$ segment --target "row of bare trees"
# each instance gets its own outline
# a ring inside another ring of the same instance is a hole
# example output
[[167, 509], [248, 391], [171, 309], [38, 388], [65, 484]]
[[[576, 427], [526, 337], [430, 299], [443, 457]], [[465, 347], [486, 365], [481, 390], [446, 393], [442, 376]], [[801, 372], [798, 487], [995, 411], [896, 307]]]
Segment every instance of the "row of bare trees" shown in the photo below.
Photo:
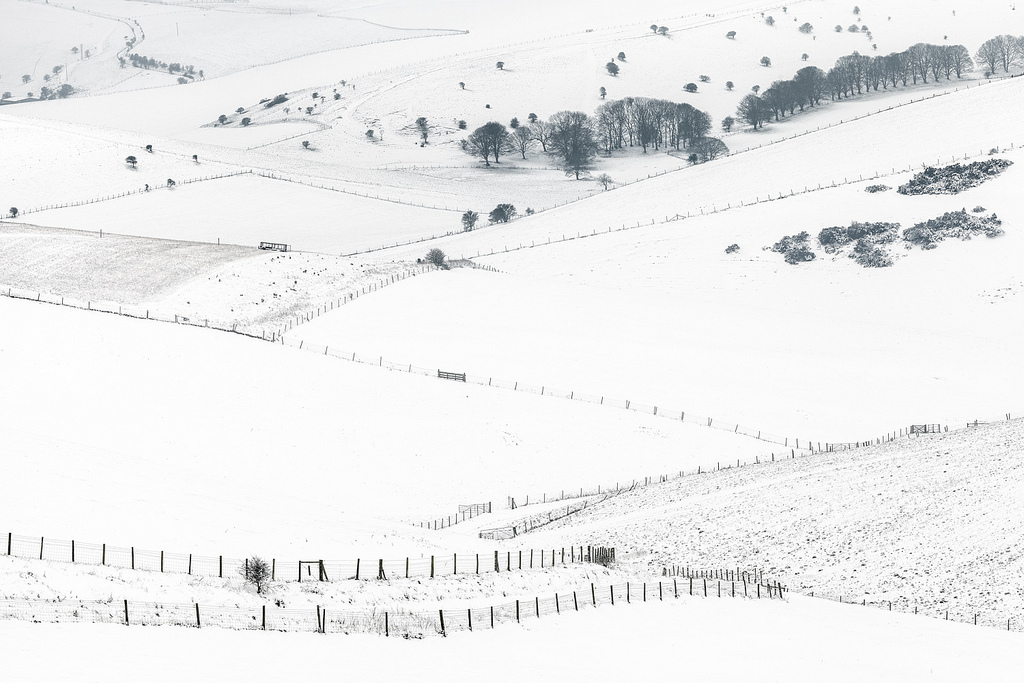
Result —
[[777, 121], [794, 112], [818, 105], [825, 98], [836, 101], [873, 90], [893, 88], [943, 79], [960, 78], [974, 69], [974, 64], [967, 49], [961, 45], [934, 45], [919, 43], [902, 52], [873, 57], [856, 53], [840, 57], [827, 72], [811, 65], [800, 69], [793, 79], [776, 81], [759, 95], [749, 94], [742, 99], [737, 110], [738, 117], [756, 129], [773, 118]]
[[975, 55], [978, 63], [987, 65], [989, 74], [995, 74], [997, 66], [1002, 66], [1003, 71], [1008, 72], [1012, 66], [1024, 66], [1024, 36], [1013, 36], [1004, 34], [990, 39], [983, 43]]
[[665, 100], [642, 97], [631, 97], [605, 103], [598, 107], [595, 118], [597, 139], [602, 149], [608, 154], [625, 147], [642, 147], [645, 154], [649, 147], [658, 150], [664, 147], [677, 150], [689, 146], [693, 141], [706, 136], [712, 126], [712, 119], [708, 114], [686, 103], [676, 103]]

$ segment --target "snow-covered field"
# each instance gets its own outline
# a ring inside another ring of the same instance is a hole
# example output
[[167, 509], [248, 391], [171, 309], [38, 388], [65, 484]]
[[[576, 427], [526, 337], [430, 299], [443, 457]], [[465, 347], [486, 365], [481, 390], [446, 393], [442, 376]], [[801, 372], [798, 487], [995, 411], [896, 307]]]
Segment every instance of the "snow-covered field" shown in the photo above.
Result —
[[[766, 126], [722, 134], [733, 155], [692, 167], [682, 154], [629, 150], [598, 159], [593, 172], [612, 175], [612, 189], [567, 177], [539, 151], [483, 169], [460, 149], [461, 128], [570, 109], [591, 112], [607, 97], [646, 96], [691, 103], [721, 121], [744, 95], [811, 64], [827, 69], [844, 53], [883, 54], [921, 42], [965, 45], [972, 54], [991, 35], [1024, 33], [1024, 15], [1010, 4], [961, 6], [951, 0], [853, 3], [642, 0], [629, 6], [526, 1], [511, 8], [466, 0], [220, 3], [6, 2], [0, 10], [0, 88], [19, 100], [62, 60], [75, 97], [0, 108], [0, 289], [15, 295], [189, 320], [187, 327], [0, 296], [0, 532], [80, 542], [213, 557], [412, 559], [583, 544], [617, 547], [614, 567], [584, 566], [446, 578], [274, 585], [266, 599], [240, 581], [61, 562], [0, 555], [0, 599], [170, 602], [255, 608], [273, 599], [301, 609], [465, 609], [600, 584], [657, 580], [663, 565], [757, 566], [798, 590], [895, 607], [893, 613], [791, 595], [784, 601], [693, 599], [601, 609], [424, 641], [332, 636], [0, 621], [0, 671], [4, 680], [106, 679], [147, 672], [148, 678], [302, 676], [506, 676], [501, 661], [560, 678], [746, 680], [1013, 680], [1020, 677], [1019, 618], [1020, 422], [1023, 376], [1018, 349], [1024, 315], [1021, 99], [1024, 78], [987, 81], [980, 66], [966, 77], [853, 97]], [[818, 259], [794, 266], [766, 249], [784, 236], [862, 221], [898, 221], [904, 229], [952, 210], [1002, 218], [1005, 234], [893, 252], [893, 267], [870, 270], [816, 248]], [[898, 186], [924, 165], [989, 158], [1015, 162], [999, 177], [959, 195], [868, 194], [867, 184]], [[482, 540], [479, 532], [566, 510], [546, 495], [646, 484], [509, 541]], [[950, 432], [836, 453], [807, 455], [807, 442], [862, 441], [921, 423], [944, 423]], [[205, 78], [179, 85], [175, 74], [118, 67], [116, 56], [132, 34], [139, 54], [203, 68]], [[501, 201], [538, 214], [461, 233], [462, 211], [486, 212]], [[417, 263], [433, 247], [490, 267], [436, 272]], [[420, 526], [484, 501], [495, 511], [441, 530]], [[260, 240], [292, 244], [290, 254], [257, 251]], [[915, 607], [978, 627], [899, 613]], [[438, 370], [469, 373], [466, 384], [431, 377]], [[255, 335], [256, 339], [193, 326], [198, 321]], [[430, 134], [423, 145], [414, 120], [423, 116]], [[622, 50], [618, 77], [603, 68]], [[784, 447], [742, 433], [784, 437]], [[285, 330], [283, 345], [257, 339]], [[973, 418], [1003, 422], [966, 429]]]

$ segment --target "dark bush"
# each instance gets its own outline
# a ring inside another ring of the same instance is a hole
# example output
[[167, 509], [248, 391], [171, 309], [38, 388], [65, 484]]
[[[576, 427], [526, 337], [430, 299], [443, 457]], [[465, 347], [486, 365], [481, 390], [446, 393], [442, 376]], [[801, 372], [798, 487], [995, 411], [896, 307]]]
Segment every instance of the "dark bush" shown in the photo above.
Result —
[[891, 257], [885, 252], [868, 240], [860, 238], [857, 242], [850, 256], [860, 265], [866, 267], [887, 267], [892, 266], [893, 262]]
[[979, 185], [998, 175], [1014, 162], [1001, 159], [993, 159], [964, 165], [958, 163], [941, 168], [929, 167], [917, 174], [908, 182], [898, 188], [898, 192], [905, 195], [940, 194], [955, 194]]
[[795, 264], [812, 261], [816, 258], [816, 254], [803, 246], [802, 246], [786, 251], [785, 257], [785, 261], [790, 264]]
[[814, 260], [817, 256], [806, 245], [810, 235], [805, 231], [792, 236], [785, 236], [770, 248], [772, 251], [783, 254], [786, 262], [790, 264], [796, 264]]
[[740, 249], [739, 245], [734, 243], [730, 245], [725, 249], [725, 253], [729, 254], [732, 253], [738, 252]]
[[875, 193], [888, 191], [892, 187], [882, 184], [874, 184], [866, 187], [865, 191], [869, 193]]
[[910, 245], [916, 245], [924, 249], [934, 249], [937, 243], [948, 237], [968, 240], [975, 236], [983, 234], [990, 238], [1002, 235], [1001, 222], [995, 214], [988, 216], [971, 215], [964, 209], [958, 211], [948, 212], [937, 218], [917, 224], [903, 231], [903, 239]]
[[288, 101], [288, 97], [284, 94], [280, 94], [265, 103], [265, 108], [269, 108]]

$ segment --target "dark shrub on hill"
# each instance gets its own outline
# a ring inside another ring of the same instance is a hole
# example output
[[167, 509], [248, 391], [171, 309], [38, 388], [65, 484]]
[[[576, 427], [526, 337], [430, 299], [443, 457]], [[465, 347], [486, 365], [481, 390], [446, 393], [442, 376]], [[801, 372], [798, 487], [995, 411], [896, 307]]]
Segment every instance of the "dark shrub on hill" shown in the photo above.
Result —
[[790, 264], [796, 264], [814, 260], [817, 256], [806, 246], [810, 235], [805, 231], [792, 236], [785, 236], [769, 248], [772, 251], [783, 254], [786, 262]]
[[968, 240], [974, 236], [983, 234], [990, 238], [1002, 235], [1001, 222], [995, 214], [988, 216], [971, 215], [964, 209], [958, 211], [948, 212], [937, 218], [917, 224], [903, 231], [903, 239], [911, 245], [916, 245], [924, 249], [932, 249], [936, 247], [937, 243], [948, 237]]
[[917, 174], [908, 182], [898, 188], [898, 192], [905, 195], [938, 194], [955, 194], [979, 185], [1001, 173], [1014, 162], [1001, 159], [993, 159], [964, 165], [958, 163], [941, 168], [929, 167]]
[[283, 94], [279, 94], [264, 104], [265, 108], [269, 108], [288, 101], [287, 95]]
[[869, 193], [876, 193], [888, 191], [892, 187], [882, 184], [874, 184], [866, 187], [865, 191]]

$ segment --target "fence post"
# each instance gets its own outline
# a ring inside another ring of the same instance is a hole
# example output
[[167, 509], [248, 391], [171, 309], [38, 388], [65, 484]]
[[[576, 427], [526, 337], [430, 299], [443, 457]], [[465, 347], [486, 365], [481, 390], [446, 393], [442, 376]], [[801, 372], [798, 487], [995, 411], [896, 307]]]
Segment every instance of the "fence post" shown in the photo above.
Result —
[[516, 601], [516, 620], [518, 624], [520, 621], [520, 604], [518, 598]]
[[[44, 537], [41, 537], [40, 544], [40, 550], [39, 559], [41, 560], [43, 559], [44, 547]], [[133, 567], [134, 569], [134, 564]]]
[[12, 532], [9, 532], [8, 536], [7, 551], [7, 555], [9, 556], [11, 555], [12, 547]]
[[131, 567], [134, 571], [135, 567], [135, 559], [134, 546], [132, 546], [131, 549]]
[[71, 542], [71, 560], [73, 564], [75, 561], [75, 542], [73, 539]]
[[430, 578], [434, 578], [435, 572], [435, 559], [433, 555], [431, 557], [431, 569]]
[[593, 583], [591, 584], [592, 594], [592, 598], [593, 606], [596, 607], [596, 596], [595, 587]]
[[102, 545], [102, 553], [101, 564], [105, 566], [106, 545], [104, 542]]
[[128, 605], [128, 601], [126, 598], [124, 601], [124, 606], [125, 626], [130, 625], [129, 616]]
[[196, 624], [197, 628], [201, 628], [200, 613], [200, 607], [198, 603], [195, 604], [196, 620]]
[[[221, 554], [219, 557], [219, 578], [223, 578], [223, 557]], [[300, 578], [301, 576], [301, 568], [300, 570]]]

